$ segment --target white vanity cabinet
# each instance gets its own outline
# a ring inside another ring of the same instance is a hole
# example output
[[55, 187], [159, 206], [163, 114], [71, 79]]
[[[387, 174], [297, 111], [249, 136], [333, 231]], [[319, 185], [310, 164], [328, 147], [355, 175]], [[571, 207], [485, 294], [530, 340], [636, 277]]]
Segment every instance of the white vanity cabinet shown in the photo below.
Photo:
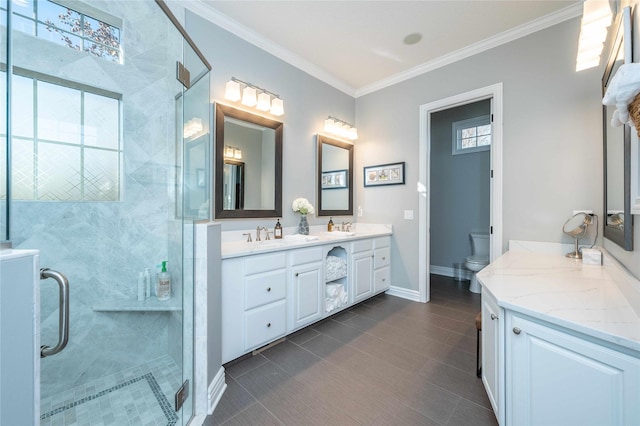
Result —
[[323, 252], [322, 247], [317, 246], [309, 248], [289, 251], [289, 265], [290, 286], [289, 299], [291, 302], [289, 305], [290, 318], [288, 330], [289, 332], [321, 319], [324, 311], [324, 295]]
[[482, 313], [482, 349], [481, 353], [482, 367], [482, 381], [485, 387], [490, 402], [497, 417], [499, 418], [503, 417], [500, 412], [504, 407], [499, 404], [500, 400], [499, 392], [503, 390], [501, 383], [502, 378], [500, 364], [502, 360], [501, 354], [503, 338], [502, 340], [504, 320], [502, 313], [493, 295], [483, 288], [481, 309]]
[[352, 254], [351, 267], [353, 294], [353, 302], [357, 303], [371, 296], [374, 290], [373, 284], [374, 246], [374, 239], [368, 239], [366, 240], [354, 241], [352, 244]]
[[570, 424], [581, 425], [640, 425], [640, 360], [637, 353], [632, 355], [544, 322], [506, 310], [505, 344], [506, 378], [506, 425]]
[[222, 357], [223, 363], [229, 361], [278, 338], [286, 334], [287, 285], [286, 252], [273, 253], [223, 260], [222, 265]]
[[373, 273], [373, 292], [377, 294], [382, 291], [389, 289], [390, 285], [390, 237], [379, 237], [374, 240], [374, 250]]

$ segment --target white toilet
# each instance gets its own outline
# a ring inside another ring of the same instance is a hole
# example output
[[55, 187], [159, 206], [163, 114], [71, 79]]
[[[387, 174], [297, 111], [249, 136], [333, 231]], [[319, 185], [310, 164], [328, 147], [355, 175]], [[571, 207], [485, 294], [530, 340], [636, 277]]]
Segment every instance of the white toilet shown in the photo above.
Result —
[[470, 236], [472, 248], [472, 255], [465, 258], [465, 267], [471, 271], [472, 271], [472, 275], [469, 288], [471, 292], [477, 293], [481, 293], [481, 287], [477, 280], [476, 273], [483, 269], [483, 268], [489, 264], [489, 255], [490, 249], [489, 238], [489, 234], [485, 233], [470, 233]]

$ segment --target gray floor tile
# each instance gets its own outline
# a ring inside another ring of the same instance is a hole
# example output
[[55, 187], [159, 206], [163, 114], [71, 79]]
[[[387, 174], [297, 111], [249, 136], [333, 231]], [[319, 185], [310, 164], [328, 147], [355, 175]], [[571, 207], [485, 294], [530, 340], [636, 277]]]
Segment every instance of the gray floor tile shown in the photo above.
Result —
[[465, 399], [461, 399], [452, 416], [446, 426], [467, 426], [472, 424], [476, 426], [492, 426], [497, 424], [496, 418], [492, 410], [485, 408]]

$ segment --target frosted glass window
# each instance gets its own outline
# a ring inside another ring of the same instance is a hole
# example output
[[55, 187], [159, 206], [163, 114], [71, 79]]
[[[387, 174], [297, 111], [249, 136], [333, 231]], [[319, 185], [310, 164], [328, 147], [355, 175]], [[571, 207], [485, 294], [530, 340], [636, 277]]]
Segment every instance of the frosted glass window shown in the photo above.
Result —
[[492, 128], [489, 115], [459, 121], [452, 123], [452, 153], [453, 155], [483, 151], [490, 149], [491, 141], [491, 132]]
[[44, 200], [67, 201], [81, 200], [81, 166], [80, 157], [81, 151], [80, 147], [68, 146], [46, 143], [39, 143], [37, 157], [37, 200]]
[[38, 81], [38, 138], [53, 141], [80, 144], [81, 138], [80, 132], [81, 116], [81, 94], [80, 90], [73, 89], [40, 81]]
[[[120, 134], [120, 100], [110, 96], [120, 96], [114, 93], [104, 97], [99, 90], [69, 82], [70, 87], [50, 83], [31, 77], [13, 74], [12, 81], [14, 90], [12, 119], [13, 123], [12, 154], [12, 198], [22, 200], [72, 201], [116, 201], [120, 200], [121, 186], [122, 149]], [[6, 74], [0, 71], [0, 89], [4, 89]], [[4, 143], [6, 126], [1, 126], [0, 131], [0, 143]], [[4, 148], [0, 154], [0, 164], [6, 165]], [[6, 187], [0, 188], [0, 198], [6, 198]], [[6, 117], [4, 105], [2, 118]], [[37, 78], [48, 78], [39, 74]]]
[[85, 92], [84, 101], [84, 141], [85, 145], [105, 148], [118, 149], [119, 141], [119, 115], [118, 100]]

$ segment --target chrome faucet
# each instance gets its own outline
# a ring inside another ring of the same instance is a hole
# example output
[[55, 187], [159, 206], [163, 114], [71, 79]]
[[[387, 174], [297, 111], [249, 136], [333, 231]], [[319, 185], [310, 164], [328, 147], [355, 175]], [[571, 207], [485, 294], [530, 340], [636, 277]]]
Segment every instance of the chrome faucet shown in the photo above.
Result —
[[264, 231], [267, 233], [266, 236], [265, 240], [269, 240], [269, 233], [268, 228], [264, 227], [257, 226], [256, 231], [256, 242], [261, 241], [261, 232]]
[[249, 233], [244, 233], [241, 235], [246, 236], [247, 236], [247, 238], [246, 242], [252, 242], [251, 234]]
[[341, 231], [346, 232], [350, 232], [350, 230], [352, 223], [350, 222], [342, 222]]

